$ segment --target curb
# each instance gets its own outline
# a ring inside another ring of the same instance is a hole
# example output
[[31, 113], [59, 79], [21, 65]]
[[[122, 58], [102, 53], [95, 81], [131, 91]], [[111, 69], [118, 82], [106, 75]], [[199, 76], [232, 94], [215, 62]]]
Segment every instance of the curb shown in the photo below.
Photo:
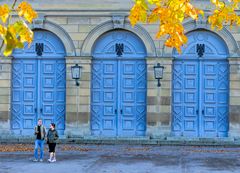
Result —
[[[113, 145], [117, 145], [121, 144], [130, 145], [159, 145], [180, 146], [213, 146], [240, 147], [240, 139], [228, 138], [180, 138], [171, 137], [153, 138], [148, 137], [134, 138], [107, 138], [91, 137], [93, 136], [87, 137], [75, 137], [67, 138], [64, 136], [60, 137], [60, 138], [58, 143], [63, 144], [93, 144], [100, 145], [98, 144]], [[1, 136], [0, 139], [0, 144], [21, 143], [34, 143], [34, 138], [32, 137], [25, 137]]]

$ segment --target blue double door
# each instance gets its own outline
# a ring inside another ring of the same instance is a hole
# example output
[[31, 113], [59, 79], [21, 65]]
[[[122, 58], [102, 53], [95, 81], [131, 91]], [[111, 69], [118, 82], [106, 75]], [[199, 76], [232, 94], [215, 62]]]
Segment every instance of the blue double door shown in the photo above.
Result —
[[194, 59], [183, 59], [185, 60], [175, 59], [173, 67], [173, 73], [172, 112], [173, 117], [172, 124], [172, 133], [176, 136], [199, 137], [226, 137], [228, 134], [228, 130], [229, 122], [228, 124], [229, 100], [229, 70], [228, 61], [225, 59], [220, 60]]
[[29, 135], [33, 135], [33, 129], [37, 122], [38, 118], [43, 118], [43, 124], [48, 128], [51, 122], [56, 123], [59, 133], [63, 134], [65, 127], [65, 105], [66, 75], [65, 61], [62, 57], [61, 59], [55, 58], [45, 58], [16, 58], [13, 60], [12, 71], [12, 92], [11, 109], [12, 117], [11, 124], [12, 130], [14, 134]]
[[92, 80], [91, 113], [91, 130], [93, 135], [108, 136], [144, 136], [146, 129], [146, 65], [145, 60], [131, 60], [117, 59], [113, 60], [107, 60], [105, 59], [101, 60], [97, 59], [93, 61], [92, 72]]

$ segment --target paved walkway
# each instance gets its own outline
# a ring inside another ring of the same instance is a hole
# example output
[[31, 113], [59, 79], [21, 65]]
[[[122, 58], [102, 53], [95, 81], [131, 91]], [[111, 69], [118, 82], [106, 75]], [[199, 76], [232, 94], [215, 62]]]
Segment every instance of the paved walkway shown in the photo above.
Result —
[[207, 147], [187, 146], [156, 146], [111, 145], [57, 145], [57, 163], [47, 163], [47, 148], [45, 145], [45, 155], [44, 162], [32, 162], [33, 156], [32, 151], [33, 145], [27, 144], [21, 145], [17, 144], [5, 145], [1, 144], [0, 147], [0, 173], [48, 173], [52, 172], [57, 173], [163, 173], [231, 173], [229, 172], [240, 173], [240, 148]]

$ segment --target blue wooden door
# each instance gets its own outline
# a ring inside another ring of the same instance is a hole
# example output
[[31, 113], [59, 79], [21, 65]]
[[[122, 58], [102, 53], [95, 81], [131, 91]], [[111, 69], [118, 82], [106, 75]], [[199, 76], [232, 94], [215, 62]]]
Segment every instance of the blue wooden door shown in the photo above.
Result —
[[91, 119], [91, 129], [93, 135], [116, 136], [141, 136], [145, 135], [146, 125], [145, 126], [146, 120], [146, 65], [144, 60], [137, 61], [111, 60], [95, 60], [92, 67], [92, 84]]
[[91, 131], [93, 135], [110, 136], [141, 136], [145, 135], [146, 127], [146, 84], [147, 80], [146, 73], [146, 61], [145, 63], [146, 50], [144, 45], [140, 38], [131, 32], [122, 30], [114, 30], [106, 33], [100, 36], [93, 48], [92, 76], [91, 91]]
[[228, 52], [227, 46], [221, 38], [212, 32], [200, 31], [196, 31], [188, 33], [188, 45], [182, 48], [182, 54], [174, 53], [173, 69], [172, 78], [173, 76], [172, 89], [172, 134], [176, 136], [199, 137], [224, 137], [228, 136], [229, 123], [228, 119], [229, 107], [229, 65], [227, 60]]
[[173, 105], [172, 109], [173, 119], [173, 134], [177, 136], [208, 137], [223, 137], [227, 136], [228, 128], [228, 105], [229, 81], [228, 75], [229, 73], [228, 64], [226, 60], [203, 60], [175, 60], [173, 67]]
[[[60, 134], [64, 134], [65, 124], [65, 104], [66, 100], [65, 96], [66, 92], [66, 71], [64, 55], [65, 57], [65, 50], [63, 45], [57, 37], [52, 33], [45, 31], [34, 31], [34, 40], [30, 48], [26, 45], [24, 50], [15, 50], [12, 67], [12, 88], [11, 111], [11, 128], [14, 134], [29, 135], [33, 135], [33, 129], [36, 124], [38, 118], [43, 118], [43, 123], [48, 129], [51, 122], [55, 123]], [[43, 51], [41, 55], [37, 55], [37, 44], [43, 44]]]

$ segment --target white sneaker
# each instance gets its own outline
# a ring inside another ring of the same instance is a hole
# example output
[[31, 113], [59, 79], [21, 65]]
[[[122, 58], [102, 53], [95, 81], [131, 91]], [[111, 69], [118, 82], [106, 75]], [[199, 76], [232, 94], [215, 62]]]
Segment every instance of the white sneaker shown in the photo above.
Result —
[[48, 161], [49, 162], [53, 161], [49, 158]]
[[54, 160], [51, 160], [51, 162], [56, 162], [56, 159], [52, 159]]

